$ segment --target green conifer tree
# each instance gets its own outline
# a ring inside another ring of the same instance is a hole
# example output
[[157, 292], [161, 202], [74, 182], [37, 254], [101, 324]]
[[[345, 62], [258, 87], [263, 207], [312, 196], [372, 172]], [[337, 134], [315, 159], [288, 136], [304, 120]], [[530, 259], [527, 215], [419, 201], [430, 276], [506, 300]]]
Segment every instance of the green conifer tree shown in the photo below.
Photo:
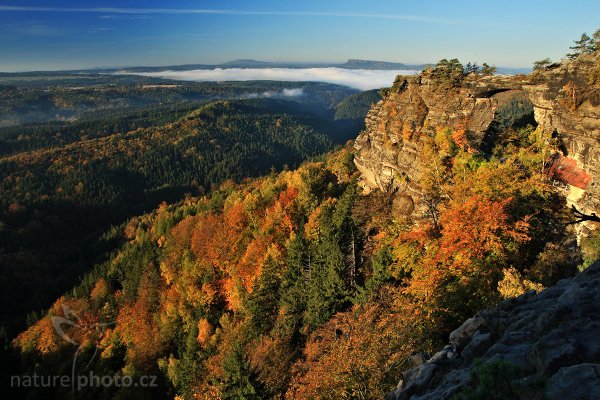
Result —
[[533, 65], [533, 69], [534, 71], [543, 69], [552, 63], [550, 59], [551, 58], [546, 58], [542, 60], [535, 61]]
[[600, 29], [599, 27], [594, 33], [592, 37], [593, 45], [593, 51], [596, 51], [600, 50]]
[[237, 340], [230, 351], [225, 355], [223, 363], [224, 377], [221, 388], [221, 398], [234, 400], [257, 400], [262, 398], [260, 388], [258, 382], [251, 375], [248, 361], [241, 344]]
[[491, 75], [495, 74], [497, 69], [496, 68], [495, 66], [491, 66], [486, 63], [483, 63], [482, 67], [481, 72], [483, 75]]
[[593, 41], [587, 34], [588, 33], [583, 33], [579, 40], [574, 41], [574, 45], [569, 48], [574, 51], [566, 55], [570, 59], [575, 59], [581, 55], [586, 54], [591, 52], [595, 50], [595, 45]]
[[287, 314], [298, 316], [303, 313], [306, 308], [306, 280], [308, 279], [310, 264], [310, 256], [307, 242], [304, 236], [303, 232], [298, 232], [294, 238], [290, 240], [287, 250], [286, 261], [287, 267], [282, 279], [280, 293], [280, 305], [285, 308]]
[[264, 262], [261, 275], [254, 284], [252, 292], [248, 297], [247, 306], [250, 316], [252, 330], [252, 334], [257, 336], [266, 333], [271, 329], [277, 314], [278, 306], [280, 280], [277, 274], [278, 266], [272, 258], [268, 257]]

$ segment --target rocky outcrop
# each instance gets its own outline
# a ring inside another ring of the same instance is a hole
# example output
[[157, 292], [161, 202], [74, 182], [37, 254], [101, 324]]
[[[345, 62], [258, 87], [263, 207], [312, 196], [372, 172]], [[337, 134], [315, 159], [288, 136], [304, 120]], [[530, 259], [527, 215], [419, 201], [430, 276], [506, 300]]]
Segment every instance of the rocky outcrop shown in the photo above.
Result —
[[[516, 398], [557, 400], [562, 399], [600, 399], [600, 301], [600, 262], [596, 262], [585, 271], [570, 279], [563, 280], [538, 294], [531, 292], [503, 302], [493, 309], [482, 311], [464, 323], [450, 335], [450, 344], [426, 361], [406, 371], [396, 391], [388, 395], [387, 399], [402, 400], [440, 400], [449, 399], [461, 391], [483, 384], [477, 380], [477, 371], [485, 370], [487, 366], [496, 366], [496, 375], [487, 375], [488, 380], [498, 376], [497, 387], [520, 395]], [[501, 393], [494, 393], [496, 399]]]
[[427, 70], [416, 76], [399, 76], [387, 95], [370, 110], [366, 118], [366, 128], [355, 141], [355, 162], [362, 175], [362, 184], [365, 189], [395, 190], [404, 197], [410, 197], [418, 212], [422, 192], [420, 185], [422, 174], [427, 166], [423, 161], [424, 142], [442, 128], [460, 128], [466, 131], [469, 146], [478, 147], [485, 135], [492, 134], [498, 122], [498, 110], [506, 103], [518, 97], [525, 97], [533, 104], [535, 120], [547, 130], [559, 133], [564, 143], [564, 156], [575, 162], [576, 167], [591, 177], [589, 183], [571, 196], [582, 209], [590, 211], [600, 210], [600, 69], [600, 51], [552, 68], [527, 75], [507, 76], [479, 76], [472, 73], [456, 86], [439, 81], [432, 70]]
[[567, 62], [554, 68], [538, 71], [530, 75], [527, 83], [523, 88], [534, 105], [536, 121], [548, 131], [555, 131], [560, 134], [563, 142], [565, 156], [576, 161], [577, 166], [592, 177], [591, 182], [582, 189], [586, 192], [575, 191], [574, 199], [578, 206], [589, 211], [600, 211], [600, 51], [596, 53], [582, 56], [571, 62]]
[[365, 123], [366, 129], [355, 141], [355, 162], [362, 175], [362, 181], [365, 188], [387, 190], [392, 186], [398, 187], [403, 194], [418, 198], [421, 191], [419, 184], [421, 175], [425, 166], [422, 162], [423, 147], [428, 136], [434, 135], [437, 129], [463, 125], [472, 143], [479, 143], [494, 119], [495, 112], [506, 96], [498, 96], [507, 89], [492, 93], [480, 87], [473, 80], [468, 79], [469, 83], [459, 87], [439, 84], [430, 72], [426, 71], [420, 75], [399, 77], [386, 97], [373, 106], [367, 115]]

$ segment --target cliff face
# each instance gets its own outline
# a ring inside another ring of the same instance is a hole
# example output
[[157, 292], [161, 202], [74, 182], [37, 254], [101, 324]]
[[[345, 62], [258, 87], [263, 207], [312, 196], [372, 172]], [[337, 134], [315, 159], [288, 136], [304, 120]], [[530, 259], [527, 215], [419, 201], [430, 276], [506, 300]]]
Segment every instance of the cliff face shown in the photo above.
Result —
[[498, 110], [506, 103], [523, 97], [532, 102], [536, 122], [549, 131], [559, 133], [565, 144], [565, 156], [575, 161], [578, 168], [591, 176], [589, 184], [573, 196], [578, 205], [587, 210], [600, 210], [600, 93], [600, 51], [549, 70], [539, 71], [526, 76], [485, 76], [469, 75], [458, 85], [450, 85], [439, 81], [432, 70], [427, 70], [416, 76], [398, 77], [389, 93], [369, 111], [366, 120], [366, 130], [360, 134], [355, 143], [355, 162], [362, 175], [362, 183], [367, 190], [377, 188], [385, 190], [395, 187], [401, 195], [410, 197], [418, 210], [421, 191], [419, 184], [425, 166], [421, 156], [425, 140], [441, 128], [465, 129], [470, 147], [478, 147], [485, 135], [492, 134], [499, 121]]
[[386, 97], [377, 103], [367, 114], [365, 131], [356, 139], [355, 146], [356, 151], [355, 162], [362, 175], [365, 188], [377, 188], [385, 190], [390, 186], [401, 186], [399, 177], [405, 177], [403, 186], [399, 187], [403, 194], [413, 197], [418, 197], [420, 192], [419, 179], [424, 167], [420, 155], [428, 135], [434, 135], [437, 128], [453, 127], [460, 124], [465, 125], [471, 142], [478, 143], [490, 126], [500, 103], [495, 95], [490, 96], [485, 94], [476, 98], [472, 93], [476, 90], [465, 86], [455, 87], [440, 84], [426, 70], [422, 75], [399, 77]]
[[445, 400], [465, 390], [491, 390], [494, 398], [563, 399], [591, 400], [600, 398], [600, 338], [597, 333], [600, 328], [600, 261], [596, 263], [574, 278], [562, 280], [558, 284], [539, 293], [529, 292], [519, 297], [505, 301], [493, 309], [483, 311], [468, 320], [450, 335], [450, 344], [426, 361], [418, 355], [412, 357], [413, 367], [406, 371], [396, 391], [387, 396], [387, 400]]
[[565, 156], [576, 161], [577, 166], [591, 176], [591, 181], [582, 188], [586, 191], [577, 193], [574, 199], [580, 207], [592, 211], [600, 211], [600, 51], [590, 55], [581, 56], [576, 60], [551, 69], [540, 71], [529, 75], [529, 82], [523, 87], [534, 106], [536, 121], [548, 131], [555, 131], [560, 134], [564, 143]]

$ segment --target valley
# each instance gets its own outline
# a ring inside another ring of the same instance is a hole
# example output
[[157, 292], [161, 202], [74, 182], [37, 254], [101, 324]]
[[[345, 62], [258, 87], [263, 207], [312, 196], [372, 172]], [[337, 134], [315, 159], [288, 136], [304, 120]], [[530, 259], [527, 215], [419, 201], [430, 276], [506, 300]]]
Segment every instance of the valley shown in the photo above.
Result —
[[595, 400], [600, 398], [600, 184], [600, 4], [575, 0], [567, 5], [528, 1], [460, 5], [455, 2], [275, 2], [266, 0], [219, 2], [150, 1], [142, 4], [101, 0], [86, 4], [65, 0], [56, 4], [0, 0], [0, 225], [0, 386], [6, 399], [345, 400]]
[[[13, 90], [11, 96], [1, 98], [5, 107], [29, 118], [34, 113], [49, 115], [68, 111], [74, 113], [73, 121], [52, 120], [0, 128], [0, 222], [0, 265], [3, 277], [2, 324], [11, 334], [23, 327], [26, 320], [31, 321], [60, 294], [76, 283], [89, 268], [108, 254], [120, 240], [119, 227], [130, 217], [150, 211], [165, 201], [170, 202], [204, 193], [228, 180], [237, 182], [283, 168], [293, 168], [306, 159], [316, 157], [353, 138], [361, 128], [362, 116], [371, 103], [347, 100], [344, 115], [335, 117], [337, 104], [356, 91], [340, 86], [315, 83], [300, 84], [302, 95], [290, 97], [281, 94], [298, 83], [259, 82], [255, 83], [187, 84], [166, 87], [118, 86], [110, 80], [75, 91], [61, 85], [39, 88], [35, 82]], [[268, 93], [261, 98], [251, 98], [251, 93]], [[20, 106], [13, 99], [29, 99]], [[69, 109], [64, 103], [78, 105]], [[46, 104], [55, 104], [42, 112]]]

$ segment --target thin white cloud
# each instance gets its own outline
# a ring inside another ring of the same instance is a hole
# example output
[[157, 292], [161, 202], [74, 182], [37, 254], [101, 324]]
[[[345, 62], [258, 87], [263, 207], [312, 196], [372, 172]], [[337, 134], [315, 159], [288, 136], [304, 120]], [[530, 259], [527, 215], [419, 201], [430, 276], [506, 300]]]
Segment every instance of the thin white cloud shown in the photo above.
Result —
[[[397, 75], [411, 75], [417, 72], [413, 70], [384, 70], [346, 69], [333, 67], [323, 68], [238, 68], [223, 69], [219, 68], [206, 70], [173, 71], [171, 70], [155, 72], [133, 73], [123, 70], [117, 74], [129, 74], [177, 80], [196, 81], [239, 81], [262, 80], [291, 81], [295, 82], [310, 81], [325, 82], [343, 85], [362, 90], [367, 90], [390, 86]], [[290, 89], [287, 95], [293, 95], [295, 89]]]
[[303, 89], [301, 88], [292, 88], [290, 89], [284, 89], [282, 90], [282, 94], [287, 97], [298, 97], [303, 95]]
[[113, 30], [113, 28], [109, 27], [98, 27], [96, 28], [91, 28], [87, 31], [90, 33], [99, 34], [97, 33], [102, 33], [104, 32]]
[[[379, 19], [402, 20], [420, 22], [443, 24], [460, 24], [461, 21], [423, 16], [396, 14], [362, 13], [334, 12], [289, 11], [253, 11], [221, 9], [200, 9], [144, 8], [99, 7], [86, 8], [68, 7], [48, 7], [26, 6], [10, 6], [0, 5], [0, 12], [4, 11], [41, 12], [59, 12], [90, 13], [117, 14], [210, 14], [225, 15], [290, 16], [311, 16], [334, 17], [360, 18]], [[110, 18], [106, 14], [100, 18]]]
[[119, 14], [111, 13], [113, 14], [108, 14], [99, 16], [100, 19], [109, 20], [116, 20], [133, 19], [137, 20], [146, 19], [150, 19], [155, 18], [154, 16], [147, 14], [138, 14], [140, 15], [132, 14]]
[[252, 93], [248, 93], [241, 96], [244, 98], [264, 98], [287, 97], [299, 97], [304, 95], [304, 91], [303, 88], [292, 88], [288, 89], [284, 89], [281, 91], [265, 91], [261, 93], [254, 92]]

